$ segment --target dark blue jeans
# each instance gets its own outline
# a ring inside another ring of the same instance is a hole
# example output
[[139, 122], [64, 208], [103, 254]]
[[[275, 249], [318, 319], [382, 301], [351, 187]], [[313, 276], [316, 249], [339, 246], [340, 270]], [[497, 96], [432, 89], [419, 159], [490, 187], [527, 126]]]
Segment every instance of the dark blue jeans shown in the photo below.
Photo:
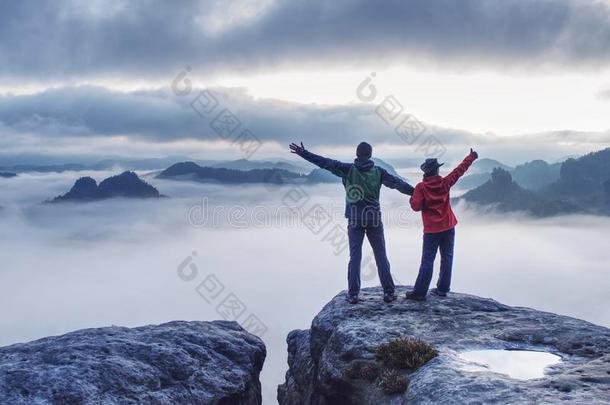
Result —
[[423, 236], [423, 242], [422, 257], [419, 272], [414, 289], [414, 293], [418, 296], [426, 296], [432, 277], [435, 258], [438, 250], [440, 249], [441, 261], [439, 278], [437, 284], [437, 290], [444, 292], [449, 292], [450, 288], [454, 247], [455, 233], [455, 227], [446, 231], [437, 233], [425, 233]]
[[385, 293], [394, 293], [395, 287], [390, 271], [390, 264], [386, 252], [383, 225], [380, 221], [376, 223], [367, 225], [357, 224], [348, 224], [348, 231], [350, 254], [350, 259], [348, 267], [348, 292], [350, 295], [357, 296], [360, 290], [361, 282], [360, 274], [362, 254], [362, 247], [365, 233], [373, 250], [376, 263], [381, 284]]

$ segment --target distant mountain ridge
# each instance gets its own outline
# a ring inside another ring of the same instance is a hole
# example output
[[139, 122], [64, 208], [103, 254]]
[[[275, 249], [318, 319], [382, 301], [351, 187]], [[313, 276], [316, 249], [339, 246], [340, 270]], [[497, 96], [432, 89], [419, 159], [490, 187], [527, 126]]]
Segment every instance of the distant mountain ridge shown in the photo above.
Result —
[[[307, 175], [279, 168], [263, 168], [246, 170], [236, 169], [229, 169], [222, 167], [213, 167], [203, 166], [191, 161], [174, 164], [160, 173], [156, 177], [162, 179], [189, 180], [203, 182], [216, 182], [224, 184], [239, 184], [256, 183], [279, 184], [291, 184], [340, 182], [340, 178], [331, 173], [326, 170], [318, 168], [313, 170]], [[393, 167], [380, 159], [373, 159], [377, 165], [386, 169], [389, 173], [400, 177]], [[236, 166], [241, 167], [248, 167], [250, 163], [249, 161], [242, 162], [236, 161]]]
[[100, 200], [104, 199], [121, 197], [126, 198], [158, 198], [163, 197], [156, 188], [143, 181], [133, 172], [128, 171], [121, 174], [107, 178], [98, 184], [92, 177], [83, 177], [78, 179], [70, 190], [65, 194], [55, 198], [50, 202], [61, 202], [76, 201], [80, 202]]
[[482, 166], [477, 166], [478, 160], [472, 167], [479, 168], [478, 172], [465, 176], [460, 182], [460, 187], [470, 189], [475, 188], [490, 180], [493, 169], [500, 168], [510, 173], [514, 181], [521, 186], [530, 190], [538, 190], [560, 179], [560, 170], [563, 163], [556, 163], [550, 164], [542, 160], [535, 160], [518, 165], [513, 168], [491, 159], [485, 159], [488, 161]]
[[282, 169], [264, 169], [242, 170], [211, 167], [203, 167], [194, 162], [181, 162], [173, 165], [159, 173], [156, 177], [162, 179], [189, 180], [201, 182], [216, 182], [224, 184], [266, 183], [280, 184], [298, 182], [298, 180], [304, 181], [306, 176]]
[[461, 198], [469, 202], [476, 203], [480, 205], [488, 206], [502, 212], [523, 211], [539, 217], [551, 216], [561, 214], [578, 212], [578, 208], [566, 201], [549, 199], [533, 191], [525, 189], [516, 183], [509, 172], [500, 168], [495, 168], [492, 173], [490, 180], [478, 187], [465, 193]]
[[542, 160], [535, 160], [516, 166], [512, 173], [511, 173], [514, 180], [520, 185], [531, 190], [538, 190], [560, 179], [560, 171], [563, 163], [556, 163], [550, 164]]
[[490, 173], [496, 168], [500, 168], [508, 171], [512, 171], [513, 167], [507, 165], [501, 162], [494, 159], [486, 158], [477, 159], [471, 166], [470, 171], [482, 173]]
[[283, 161], [271, 161], [265, 160], [259, 161], [255, 160], [239, 159], [239, 160], [219, 162], [206, 166], [217, 168], [221, 168], [246, 171], [248, 170], [263, 169], [277, 169], [289, 171], [294, 173], [305, 174], [311, 171], [311, 169]]
[[310, 172], [312, 169], [307, 162], [299, 163], [290, 162], [283, 159], [253, 160], [242, 159], [236, 160], [199, 160], [186, 157], [168, 157], [163, 158], [123, 159], [106, 159], [93, 163], [84, 164], [80, 163], [36, 164], [17, 164], [0, 166], [0, 171], [20, 173], [29, 172], [38, 172], [47, 173], [51, 172], [112, 170], [118, 168], [131, 171], [136, 170], [157, 170], [171, 165], [177, 162], [192, 161], [202, 166], [240, 170], [265, 169], [281, 169], [301, 174]]
[[[559, 179], [537, 190], [527, 190], [516, 183], [508, 171], [497, 168], [491, 173], [491, 179], [482, 185], [464, 194], [460, 199], [482, 205], [491, 206], [500, 211], [524, 211], [536, 216], [544, 217], [560, 214], [578, 213], [610, 215], [610, 148], [586, 155], [577, 159], [570, 158], [562, 164], [559, 170]], [[553, 165], [542, 165], [534, 163], [545, 170], [557, 170]]]

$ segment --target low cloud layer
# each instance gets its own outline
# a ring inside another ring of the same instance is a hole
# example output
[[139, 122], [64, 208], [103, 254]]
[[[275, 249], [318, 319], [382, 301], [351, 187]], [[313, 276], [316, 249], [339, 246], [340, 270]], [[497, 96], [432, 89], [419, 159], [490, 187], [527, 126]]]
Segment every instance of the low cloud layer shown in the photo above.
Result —
[[[282, 206], [282, 198], [289, 188], [270, 189], [258, 186], [238, 187], [149, 180], [171, 198], [154, 201], [111, 200], [79, 205], [40, 205], [40, 201], [68, 189], [80, 173], [22, 175], [12, 179], [0, 179], [0, 229], [0, 264], [0, 306], [19, 310], [5, 311], [0, 319], [0, 346], [31, 340], [83, 328], [113, 325], [135, 326], [178, 320], [204, 320], [221, 319], [216, 309], [226, 294], [233, 292], [269, 328], [263, 338], [269, 352], [261, 378], [266, 403], [272, 403], [287, 367], [286, 337], [290, 330], [307, 328], [321, 307], [346, 287], [346, 252], [335, 257], [332, 245], [322, 240], [324, 233], [315, 235], [299, 221], [274, 227], [201, 227], [188, 224], [190, 208], [201, 203], [203, 195], [209, 198], [209, 208], [240, 206]], [[609, 327], [610, 323], [607, 260], [609, 219], [581, 216], [535, 220], [510, 215], [491, 216], [455, 207], [459, 221], [452, 289], [493, 298], [510, 305], [527, 306], [580, 318]], [[383, 210], [401, 206], [408, 222], [398, 226], [387, 220], [386, 240], [394, 278], [400, 286], [414, 283], [421, 253], [421, 218], [410, 210], [403, 194], [385, 188], [382, 192]], [[339, 184], [306, 187], [311, 199], [308, 204], [343, 204], [344, 192]], [[218, 300], [206, 301], [195, 288], [209, 275], [214, 273], [226, 289]], [[194, 281], [181, 280], [176, 268], [190, 257], [198, 270]], [[362, 266], [363, 286], [379, 285], [375, 267], [368, 259]], [[343, 228], [346, 223], [339, 209], [333, 220]], [[372, 258], [370, 247], [365, 243], [363, 258]], [[86, 173], [100, 180], [111, 173]]]
[[602, 100], [606, 101], [610, 101], [610, 88], [604, 88], [597, 93], [597, 97]]
[[81, 2], [73, 0], [42, 2], [33, 1], [3, 2], [0, 6], [0, 80], [8, 83], [30, 78], [36, 81], [73, 79], [88, 76], [129, 77], [133, 78], [167, 76], [189, 63], [201, 72], [235, 71], [244, 72], [281, 65], [322, 64], [360, 64], [367, 61], [427, 61], [446, 67], [490, 66], [497, 68], [544, 65], [602, 67], [610, 63], [610, 5], [600, 0], [574, 1], [567, 0], [501, 1], [466, 0], [413, 1], [387, 0], [376, 2], [364, 0], [329, 2], [318, 0], [299, 2], [284, 0], [245, 0], [230, 3], [217, 0], [170, 2], [156, 0], [129, 2], [124, 0]]

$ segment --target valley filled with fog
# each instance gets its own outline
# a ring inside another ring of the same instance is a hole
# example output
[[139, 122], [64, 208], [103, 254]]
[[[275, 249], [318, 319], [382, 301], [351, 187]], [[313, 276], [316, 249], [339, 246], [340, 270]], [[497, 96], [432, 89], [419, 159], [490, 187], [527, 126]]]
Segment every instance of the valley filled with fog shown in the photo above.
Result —
[[[253, 314], [266, 328], [262, 336], [269, 352], [262, 376], [264, 402], [274, 400], [277, 384], [283, 382], [286, 365], [286, 336], [291, 329], [307, 329], [313, 317], [331, 298], [346, 287], [347, 250], [341, 252], [324, 236], [334, 225], [344, 229], [343, 206], [344, 193], [339, 184], [326, 184], [301, 187], [306, 194], [302, 208], [304, 213], [317, 204], [331, 216], [326, 227], [319, 232], [307, 228], [293, 212], [291, 186], [227, 186], [156, 179], [144, 174], [143, 178], [170, 198], [151, 200], [114, 199], [82, 204], [41, 204], [46, 200], [68, 191], [77, 178], [88, 174], [99, 180], [117, 172], [25, 173], [10, 179], [0, 179], [0, 304], [4, 310], [0, 323], [1, 346], [84, 328], [112, 325], [133, 326], [179, 320], [210, 320], [222, 318], [221, 302], [231, 295], [244, 305], [239, 321]], [[454, 208], [458, 217], [453, 290], [492, 298], [510, 305], [526, 306], [580, 318], [610, 327], [609, 271], [610, 217], [570, 216], [534, 220], [520, 215], [483, 214], [461, 204]], [[388, 253], [397, 285], [413, 284], [419, 265], [422, 232], [419, 215], [408, 208], [408, 197], [386, 188], [382, 193]], [[378, 285], [375, 269], [365, 262], [373, 253], [365, 242], [362, 286]], [[198, 286], [211, 276], [224, 287], [215, 297], [206, 296]]]

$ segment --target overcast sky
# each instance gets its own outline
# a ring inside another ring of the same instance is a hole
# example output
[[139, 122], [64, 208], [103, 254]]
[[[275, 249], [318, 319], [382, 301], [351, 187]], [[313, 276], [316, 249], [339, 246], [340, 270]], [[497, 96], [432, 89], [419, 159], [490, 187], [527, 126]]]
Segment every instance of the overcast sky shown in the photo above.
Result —
[[[14, 154], [159, 156], [181, 154], [204, 158], [244, 157], [235, 140], [244, 129], [261, 141], [257, 157], [283, 154], [287, 141], [300, 140], [323, 152], [349, 156], [356, 142], [367, 138], [388, 156], [404, 156], [415, 152], [420, 141], [407, 142], [394, 132], [397, 121], [385, 122], [374, 111], [384, 100], [417, 120], [425, 128], [424, 137], [434, 135], [451, 154], [461, 154], [470, 143], [497, 157], [516, 162], [538, 156], [550, 159], [579, 154], [610, 146], [610, 2], [598, 0], [382, 0], [295, 1], [271, 0], [210, 1], [64, 1], [46, 2], [0, 2], [0, 147], [3, 155]], [[239, 120], [239, 126], [232, 135], [219, 136], [209, 124], [225, 107]], [[196, 113], [190, 105], [203, 89], [210, 89], [218, 108], [206, 115]]]

